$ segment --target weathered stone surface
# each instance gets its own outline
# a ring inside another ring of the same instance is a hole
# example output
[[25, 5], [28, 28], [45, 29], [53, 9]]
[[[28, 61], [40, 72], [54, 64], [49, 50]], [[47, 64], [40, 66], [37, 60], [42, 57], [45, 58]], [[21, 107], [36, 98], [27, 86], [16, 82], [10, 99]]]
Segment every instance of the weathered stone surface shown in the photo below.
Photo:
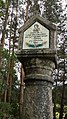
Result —
[[50, 82], [44, 81], [34, 81], [32, 82], [26, 82], [26, 87], [24, 92], [24, 96], [23, 109], [23, 113], [22, 111], [23, 115], [22, 119], [53, 119], [53, 113], [52, 98], [52, 84]]
[[[22, 119], [53, 119], [52, 96], [52, 85], [53, 81], [52, 77], [52, 73], [56, 65], [56, 56], [55, 58], [56, 52], [56, 26], [49, 21], [45, 18], [40, 17], [38, 14], [36, 14], [28, 20], [19, 30], [20, 35], [19, 38], [19, 46], [17, 56], [19, 60], [23, 65], [25, 73], [25, 80], [24, 78], [25, 84], [24, 96], [23, 109], [23, 114]], [[49, 48], [41, 48], [37, 49], [37, 48], [30, 49], [26, 49], [26, 47], [23, 48], [24, 44], [23, 46], [24, 39], [23, 41], [24, 33], [25, 31], [32, 26], [35, 22], [38, 22], [43, 26], [49, 30], [49, 33], [47, 34], [49, 37]]]
[[54, 68], [55, 68], [55, 64], [50, 60], [42, 58], [32, 58], [24, 62], [25, 78], [26, 76], [25, 80], [32, 79], [36, 79], [40, 80], [38, 79], [43, 80], [47, 80], [51, 82], [53, 82], [53, 80], [51, 78], [52, 73]]
[[51, 48], [52, 49], [56, 49], [56, 28], [57, 30], [56, 26], [57, 25], [55, 25], [51, 22], [46, 19], [48, 18], [45, 18], [41, 17], [37, 14], [33, 15], [23, 26], [19, 29], [19, 34], [20, 32], [19, 37], [19, 44], [18, 51], [21, 51], [23, 48], [23, 44], [24, 40], [23, 37], [24, 39], [23, 35], [24, 37], [24, 32], [28, 29], [36, 22], [38, 22], [43, 26], [49, 30], [49, 50]]
[[32, 58], [24, 62], [25, 72], [25, 81], [24, 79], [25, 83], [24, 97], [23, 108], [23, 112], [22, 112], [23, 114], [22, 119], [53, 119], [53, 113], [52, 98], [52, 82], [53, 84], [52, 75], [53, 69], [55, 68], [55, 64], [50, 60], [49, 59], [37, 58]]
[[32, 50], [34, 49], [28, 50], [22, 50], [21, 48], [21, 51], [18, 51], [17, 56], [19, 60], [23, 65], [25, 61], [26, 62], [27, 62], [33, 58], [37, 59], [36, 58], [47, 60], [48, 59], [54, 62], [56, 67], [56, 49], [36, 49]]

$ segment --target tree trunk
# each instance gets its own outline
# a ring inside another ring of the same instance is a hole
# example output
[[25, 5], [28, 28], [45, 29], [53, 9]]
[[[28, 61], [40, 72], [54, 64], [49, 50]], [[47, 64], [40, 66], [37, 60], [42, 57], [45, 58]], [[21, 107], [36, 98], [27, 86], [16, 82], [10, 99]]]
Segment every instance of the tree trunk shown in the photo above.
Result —
[[22, 110], [23, 100], [23, 96], [24, 84], [23, 79], [24, 81], [24, 73], [22, 64], [21, 63], [21, 67], [20, 78], [20, 95], [19, 108], [19, 113], [20, 119], [22, 119]]
[[4, 47], [5, 37], [6, 28], [8, 16], [8, 12], [10, 3], [10, 1], [8, 0], [6, 11], [4, 25], [3, 23], [4, 28], [3, 28], [1, 41], [1, 46]]
[[[54, 102], [53, 100], [54, 104], [53, 113], [54, 116], [53, 119], [56, 119], [56, 98], [54, 98]], [[57, 82], [56, 80], [55, 92], [55, 97], [58, 97], [56, 95], [56, 92]]]
[[[16, 15], [14, 19], [15, 20], [14, 23], [14, 32], [13, 43], [12, 52], [10, 52], [11, 44], [11, 38], [12, 24], [12, 15], [11, 18], [11, 23], [10, 34], [9, 47], [9, 53], [11, 53], [9, 63], [9, 70], [11, 70], [7, 73], [9, 73], [9, 83], [8, 96], [8, 102], [10, 102], [11, 98], [11, 91], [12, 85], [13, 75], [14, 61], [14, 52], [16, 39], [16, 35], [17, 23], [17, 4], [16, 6]], [[13, 10], [12, 13], [13, 15]]]
[[[65, 87], [65, 58], [64, 60], [64, 73], [62, 79], [63, 77], [63, 83], [62, 90], [61, 103], [60, 114], [59, 119], [63, 119], [64, 106], [64, 99]], [[64, 51], [65, 49], [63, 45]], [[65, 42], [64, 43], [65, 45]]]
[[64, 106], [64, 97], [65, 85], [65, 81], [63, 79], [63, 83], [62, 92], [61, 103], [60, 114], [59, 119], [63, 119]]
[[7, 5], [5, 16], [4, 20], [5, 18], [3, 26], [4, 27], [2, 31], [2, 35], [0, 48], [0, 68], [1, 66], [2, 58], [2, 54], [1, 50], [3, 49], [5, 40], [6, 27], [7, 23], [8, 15], [8, 12], [10, 3], [9, 0], [8, 1], [8, 3], [6, 3]]
[[[2, 35], [0, 48], [0, 69], [2, 65], [2, 51], [4, 47], [5, 38], [6, 30], [7, 21], [8, 17], [8, 13], [10, 2], [9, 0], [8, 0], [6, 4], [7, 5], [6, 10], [4, 21], [3, 26], [4, 27], [2, 31]], [[3, 100], [6, 102], [6, 97], [7, 91], [5, 89], [4, 94]], [[1, 96], [1, 98], [2, 98], [2, 97]]]
[[29, 6], [32, 5], [30, 0], [27, 0], [26, 12], [25, 21], [23, 22], [25, 22], [29, 19], [28, 12]]
[[9, 76], [7, 76], [6, 84], [6, 88], [4, 92], [4, 102], [7, 102], [7, 94], [8, 82]]

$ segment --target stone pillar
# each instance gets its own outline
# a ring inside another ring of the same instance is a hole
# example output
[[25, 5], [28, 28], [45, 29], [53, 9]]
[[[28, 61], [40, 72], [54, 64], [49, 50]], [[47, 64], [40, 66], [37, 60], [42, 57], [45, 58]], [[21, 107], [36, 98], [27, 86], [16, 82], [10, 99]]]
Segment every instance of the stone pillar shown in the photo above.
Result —
[[48, 58], [39, 58], [33, 57], [35, 58], [29, 58], [23, 63], [25, 72], [25, 88], [24, 93], [23, 106], [22, 119], [53, 119], [53, 111], [52, 96], [52, 85], [53, 81], [52, 77], [52, 73], [55, 67], [55, 63], [51, 60]]
[[[44, 18], [38, 15], [40, 14], [36, 13], [35, 13], [19, 30], [19, 46], [17, 54], [17, 56], [19, 60], [23, 65], [25, 73], [25, 80], [24, 78], [25, 84], [24, 97], [23, 101], [23, 106], [22, 119], [53, 119], [53, 113], [52, 106], [53, 108], [52, 99], [52, 85], [53, 81], [52, 77], [52, 73], [55, 67], [56, 59], [56, 26], [52, 23], [49, 21], [48, 21], [46, 17]], [[34, 30], [34, 26], [36, 25], [38, 26], [37, 29]], [[37, 9], [35, 4], [34, 5], [35, 12]]]

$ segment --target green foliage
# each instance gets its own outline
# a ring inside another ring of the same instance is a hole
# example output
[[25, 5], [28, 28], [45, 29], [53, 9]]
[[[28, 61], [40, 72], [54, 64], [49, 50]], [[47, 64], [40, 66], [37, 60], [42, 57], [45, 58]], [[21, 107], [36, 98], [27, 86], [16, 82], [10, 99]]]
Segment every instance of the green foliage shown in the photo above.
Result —
[[[53, 100], [55, 98], [55, 94], [57, 98], [56, 98], [55, 102], [58, 104], [62, 103], [61, 102], [61, 98], [62, 90], [62, 85], [58, 86], [53, 89]], [[64, 105], [67, 105], [67, 99], [66, 101], [67, 98], [67, 94], [66, 96], [67, 90], [67, 84], [65, 84], [65, 88], [64, 97]]]
[[[60, 112], [61, 106], [62, 92], [62, 85], [58, 86], [56, 86], [53, 90], [53, 97], [52, 95], [53, 99], [53, 103], [57, 106], [55, 108], [56, 118], [59, 119]], [[66, 96], [67, 90], [67, 84], [65, 84], [64, 96], [63, 99], [64, 97], [63, 101], [64, 99], [63, 103], [64, 107], [63, 108], [63, 115], [64, 117], [67, 112], [67, 94]], [[63, 119], [64, 119], [64, 118], [63, 117]]]
[[4, 48], [3, 50], [2, 48], [2, 55], [4, 59], [8, 60], [9, 58], [9, 54], [8, 50]]
[[60, 7], [59, 2], [58, 0], [46, 0], [44, 6], [45, 6], [44, 15], [46, 14], [47, 18], [51, 21], [55, 23], [57, 23], [61, 20], [59, 18], [60, 14], [59, 10], [61, 9], [61, 5]]
[[0, 18], [3, 14], [0, 10]]
[[[19, 116], [18, 112], [19, 114], [19, 105], [18, 101], [19, 89], [19, 85], [18, 87], [19, 81], [17, 81], [17, 76], [15, 68], [13, 66], [13, 69], [11, 69], [11, 66], [9, 70], [9, 60], [11, 59], [16, 62], [16, 58], [17, 59], [15, 55], [16, 54], [13, 54], [9, 55], [9, 51], [6, 49], [4, 48], [0, 50], [0, 54], [2, 55], [2, 64], [0, 68], [0, 95], [1, 99], [0, 99], [2, 102], [0, 102], [0, 119], [2, 119], [4, 116], [8, 118], [9, 116], [10, 119], [14, 119], [15, 116], [16, 119], [20, 118], [17, 116]], [[12, 88], [11, 93], [11, 103], [5, 102], [3, 102], [3, 100], [4, 92], [7, 88], [8, 90], [9, 85], [8, 87], [6, 83], [7, 79], [7, 77], [8, 71], [9, 73], [13, 78]]]
[[0, 7], [1, 9], [4, 3], [3, 0], [0, 0]]
[[12, 107], [11, 107], [10, 103], [4, 102], [0, 102], [0, 118], [3, 118], [5, 115], [8, 119], [8, 117], [11, 117], [10, 112], [12, 111]]

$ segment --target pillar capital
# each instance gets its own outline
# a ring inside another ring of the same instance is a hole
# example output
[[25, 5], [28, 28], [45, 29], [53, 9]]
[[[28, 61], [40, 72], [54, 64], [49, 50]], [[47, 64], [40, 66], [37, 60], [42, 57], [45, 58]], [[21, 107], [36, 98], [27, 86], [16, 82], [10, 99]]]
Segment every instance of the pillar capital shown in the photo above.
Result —
[[46, 80], [52, 82], [53, 82], [52, 78], [51, 78], [53, 70], [55, 69], [55, 63], [48, 59], [42, 58], [31, 58], [27, 60], [24, 64], [25, 78], [25, 80], [31, 80], [29, 79], [33, 80], [35, 79], [38, 80]]

